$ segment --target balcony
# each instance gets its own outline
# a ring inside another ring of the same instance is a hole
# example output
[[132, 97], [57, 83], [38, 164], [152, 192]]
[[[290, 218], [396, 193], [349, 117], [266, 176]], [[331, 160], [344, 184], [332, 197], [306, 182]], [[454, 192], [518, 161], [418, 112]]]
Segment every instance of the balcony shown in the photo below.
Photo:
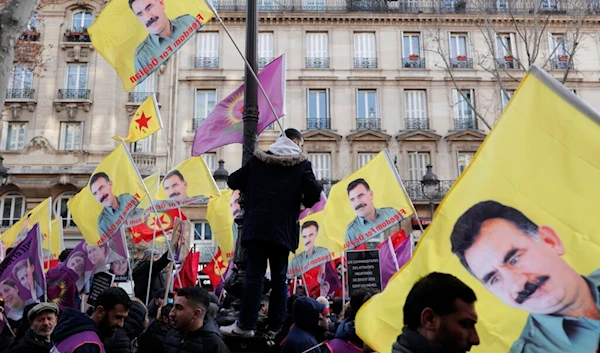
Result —
[[502, 68], [509, 70], [510, 69], [520, 69], [520, 66], [517, 61], [516, 62], [512, 56], [506, 56], [502, 58], [497, 58], [498, 65]]
[[467, 118], [455, 118], [454, 121], [454, 129], [457, 130], [462, 130], [471, 129], [475, 130], [477, 129], [477, 125], [475, 117], [469, 117]]
[[569, 57], [565, 55], [559, 55], [552, 58], [551, 64], [551, 68], [554, 70], [565, 70], [569, 68], [573, 68], [572, 64], [569, 67]]
[[377, 68], [377, 58], [354, 58], [354, 68], [368, 69], [372, 69]]
[[273, 57], [259, 57], [257, 61], [258, 67], [260, 69], [264, 68], [266, 66], [270, 63], [276, 58]]
[[206, 118], [193, 118], [193, 124], [192, 128], [194, 131], [202, 124], [205, 119]]
[[36, 42], [38, 41], [40, 37], [40, 33], [37, 30], [33, 29], [31, 30], [27, 30], [23, 32], [19, 38], [19, 40], [26, 41], [31, 41]]
[[219, 68], [219, 58], [217, 57], [196, 57], [195, 60], [195, 68], [203, 68], [214, 69]]
[[156, 165], [157, 156], [153, 154], [137, 153], [132, 153], [132, 156], [133, 160], [137, 166], [140, 170], [145, 169], [155, 169]]
[[6, 94], [6, 99], [9, 100], [33, 100], [34, 98], [35, 89], [27, 88], [23, 89], [7, 89]]
[[89, 98], [90, 90], [86, 89], [59, 89], [58, 92], [58, 99], [61, 100], [88, 100]]
[[357, 130], [380, 130], [380, 119], [376, 118], [370, 118], [364, 119], [359, 118], [356, 123], [357, 125]]
[[157, 101], [159, 100], [159, 93], [157, 92], [129, 92], [128, 95], [128, 102], [131, 103], [142, 103], [149, 97], [154, 93]]
[[80, 31], [70, 30], [65, 31], [64, 38], [64, 42], [91, 42], [89, 34], [86, 29], [84, 29]]
[[411, 56], [407, 58], [403, 58], [403, 65], [402, 63], [403, 68], [420, 69], [424, 69], [425, 67], [425, 62], [424, 58], [420, 58], [419, 56], [412, 56], [411, 54]]
[[331, 128], [330, 123], [330, 119], [328, 118], [307, 118], [307, 128], [308, 130], [315, 129], [322, 129], [326, 130]]
[[429, 123], [428, 119], [418, 118], [417, 119], [413, 118], [409, 118], [405, 119], [406, 130], [428, 130], [429, 128]]
[[[403, 182], [409, 197], [413, 201], [430, 201], [423, 193], [422, 184], [420, 180], [405, 180]], [[440, 180], [440, 184], [439, 191], [437, 195], [435, 195], [434, 200], [442, 200], [448, 192], [452, 186], [455, 180]]]
[[326, 69], [330, 67], [330, 58], [328, 57], [307, 57], [305, 58], [306, 68], [324, 68]]
[[450, 58], [450, 67], [453, 69], [473, 69], [473, 60], [466, 57], [460, 56], [459, 56], [455, 58]]

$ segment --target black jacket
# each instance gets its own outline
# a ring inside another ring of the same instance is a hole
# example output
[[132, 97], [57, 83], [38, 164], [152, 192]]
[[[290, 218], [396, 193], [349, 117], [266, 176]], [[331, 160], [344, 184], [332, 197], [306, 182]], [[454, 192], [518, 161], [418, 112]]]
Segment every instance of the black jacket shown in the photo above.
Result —
[[[102, 341], [102, 336], [96, 324], [86, 314], [71, 308], [65, 308], [55, 329], [52, 335], [52, 340], [57, 344], [61, 342], [65, 339], [75, 334], [86, 331], [91, 331], [96, 333]], [[96, 344], [84, 344], [71, 353], [101, 353]]]
[[164, 353], [231, 353], [223, 341], [218, 328], [214, 320], [207, 316], [202, 328], [196, 331], [185, 334], [179, 330], [171, 330], [167, 335], [164, 341]]
[[[234, 190], [240, 190], [244, 195], [244, 209], [243, 230], [241, 240], [241, 244], [246, 247], [251, 243], [263, 243], [274, 244], [293, 252], [297, 249], [299, 240], [299, 225], [298, 220], [301, 204], [308, 208], [312, 206], [319, 201], [322, 188], [315, 178], [310, 161], [303, 154], [285, 155], [277, 155], [270, 152], [265, 152], [257, 149], [252, 158], [240, 169], [229, 176], [228, 183], [229, 187]], [[270, 147], [270, 151], [280, 141]]]
[[138, 343], [138, 352], [143, 353], [165, 353], [163, 345], [166, 336], [169, 332], [171, 328], [164, 323], [160, 320], [154, 320], [143, 333], [139, 336]]
[[[148, 279], [150, 271], [150, 261], [145, 261], [133, 270], [132, 275], [134, 282], [134, 288], [135, 296], [143, 302], [146, 303], [146, 296], [148, 284]], [[165, 252], [162, 257], [152, 264], [152, 279], [150, 291], [151, 297], [155, 291], [165, 287], [164, 280], [162, 277], [161, 271], [169, 264], [168, 252]]]
[[28, 329], [25, 333], [23, 338], [7, 352], [12, 353], [49, 353], [53, 345], [52, 343], [41, 340], [37, 338], [31, 329]]
[[136, 301], [133, 301], [127, 317], [125, 319], [123, 328], [118, 329], [113, 335], [104, 340], [104, 346], [106, 353], [136, 353], [138, 345], [137, 339], [144, 329], [144, 323], [147, 311], [144, 305]]
[[441, 345], [433, 344], [417, 332], [413, 330], [404, 327], [401, 335], [399, 335], [397, 341], [393, 344], [392, 349], [392, 353], [448, 353]]

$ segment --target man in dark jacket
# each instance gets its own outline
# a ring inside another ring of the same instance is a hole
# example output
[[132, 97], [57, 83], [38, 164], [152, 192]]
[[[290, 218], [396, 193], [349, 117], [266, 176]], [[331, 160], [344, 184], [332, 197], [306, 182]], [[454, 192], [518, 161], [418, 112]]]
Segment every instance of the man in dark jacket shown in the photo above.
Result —
[[221, 332], [230, 336], [253, 337], [256, 326], [263, 288], [263, 282], [268, 260], [271, 273], [271, 292], [269, 304], [268, 329], [273, 334], [281, 330], [286, 314], [286, 299], [287, 295], [286, 276], [289, 252], [295, 252], [298, 247], [299, 237], [299, 225], [298, 220], [302, 205], [307, 208], [313, 206], [320, 198], [321, 187], [315, 178], [310, 161], [301, 152], [303, 138], [301, 133], [294, 129], [287, 129], [284, 136], [278, 138], [266, 152], [257, 149], [252, 158], [239, 170], [230, 175], [227, 183], [232, 190], [240, 190], [243, 194], [244, 206], [243, 231], [241, 237], [241, 246], [247, 249], [247, 263], [240, 317], [234, 324], [221, 328]]
[[402, 333], [392, 347], [392, 353], [463, 353], [469, 351], [473, 345], [479, 345], [479, 338], [475, 327], [477, 316], [474, 305], [476, 296], [472, 289], [457, 278], [449, 274], [433, 272], [417, 281], [407, 296], [404, 308], [404, 327]]
[[122, 288], [116, 287], [110, 287], [100, 294], [96, 301], [96, 306], [90, 319], [85, 313], [69, 308], [65, 309], [53, 334], [55, 344], [54, 349], [61, 353], [105, 353], [103, 341], [109, 337], [119, 328], [123, 327], [125, 317], [127, 317], [131, 304], [131, 300], [127, 294]]
[[138, 337], [143, 331], [147, 322], [147, 311], [145, 306], [135, 298], [132, 302], [132, 304], [128, 314], [124, 321], [123, 327], [116, 330], [114, 334], [104, 340], [104, 345], [106, 353], [136, 353], [138, 350]]
[[210, 304], [210, 298], [208, 293], [205, 289], [198, 287], [185, 287], [178, 290], [177, 295], [175, 299], [173, 308], [170, 313], [170, 318], [175, 329], [170, 332], [165, 339], [164, 344], [165, 353], [229, 353], [228, 349], [221, 337], [217, 326], [213, 318], [208, 315], [206, 315]]
[[29, 310], [27, 317], [30, 323], [30, 327], [25, 333], [22, 339], [13, 347], [9, 351], [9, 353], [48, 353], [52, 347], [51, 335], [57, 323], [59, 309], [57, 305], [53, 303], [39, 303]]
[[163, 306], [164, 302], [164, 295], [166, 291], [166, 288], [160, 288], [160, 289], [154, 292], [153, 297], [154, 298], [150, 299], [147, 307], [148, 312], [148, 316], [150, 320], [156, 319], [158, 312], [159, 308]]
[[169, 314], [174, 305], [170, 304], [166, 304], [160, 311], [160, 318], [157, 318], [151, 322], [147, 329], [140, 335], [138, 341], [139, 345], [138, 351], [141, 353], [164, 353], [165, 351], [163, 345], [166, 336], [172, 328], [170, 321]]
[[318, 302], [312, 298], [306, 297], [300, 297], [295, 301], [293, 309], [294, 324], [290, 330], [288, 335], [283, 342], [281, 353], [300, 353], [309, 352], [311, 353], [326, 352], [326, 346], [320, 346], [316, 337], [323, 331], [319, 324], [319, 314], [323, 313], [326, 309], [326, 305]]
[[132, 274], [134, 285], [135, 297], [139, 298], [144, 303], [148, 303], [148, 297], [147, 293], [148, 287], [148, 282], [150, 274], [150, 265], [152, 260], [152, 271], [150, 291], [149, 294], [151, 295], [160, 289], [165, 287], [164, 279], [161, 272], [170, 262], [168, 250], [161, 257], [159, 252], [155, 249], [149, 248], [144, 251], [143, 258], [134, 264]]

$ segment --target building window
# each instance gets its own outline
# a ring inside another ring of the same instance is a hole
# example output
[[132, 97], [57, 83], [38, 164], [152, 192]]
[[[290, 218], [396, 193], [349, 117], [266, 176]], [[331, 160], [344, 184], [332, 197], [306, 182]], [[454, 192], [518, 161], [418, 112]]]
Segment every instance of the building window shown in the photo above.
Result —
[[196, 35], [198, 36], [197, 43], [197, 52], [195, 66], [197, 68], [219, 68], [219, 32], [201, 32]]
[[88, 69], [87, 64], [68, 64], [67, 67], [66, 88], [69, 90], [83, 90], [87, 89]]
[[11, 151], [22, 150], [24, 147], [25, 138], [26, 130], [26, 123], [4, 122], [3, 121], [2, 143], [2, 149]]
[[498, 64], [502, 67], [506, 69], [512, 69], [519, 68], [515, 59], [517, 55], [516, 47], [515, 43], [516, 43], [515, 35], [512, 33], [507, 33], [503, 34], [498, 34], [496, 38], [496, 48], [497, 58]]
[[217, 158], [216, 153], [205, 153], [207, 154], [202, 154], [202, 157], [206, 163], [207, 166], [211, 174], [212, 175], [217, 168]]
[[473, 89], [460, 90], [453, 89], [452, 92], [453, 99], [454, 123], [456, 130], [473, 129], [477, 128], [474, 112], [469, 103], [474, 107], [475, 106], [474, 93]]
[[365, 165], [377, 155], [377, 153], [358, 153], [358, 169], [362, 168]]
[[425, 63], [422, 54], [420, 39], [420, 33], [404, 33], [402, 41], [403, 51], [403, 68], [425, 68]]
[[463, 33], [450, 33], [450, 60], [451, 68], [465, 69], [469, 69], [473, 68], [473, 64], [469, 54], [468, 35]]
[[0, 206], [2, 210], [2, 218], [1, 223], [3, 228], [9, 227], [11, 226], [22, 218], [25, 212], [26, 208], [26, 200], [20, 193], [10, 192], [3, 195], [0, 199]]
[[460, 176], [468, 166], [470, 164], [474, 157], [475, 153], [473, 152], [458, 152], [458, 158], [457, 156], [458, 166], [458, 176]]
[[314, 11], [325, 11], [325, 0], [302, 0], [302, 7], [303, 11], [311, 12]]
[[81, 150], [82, 142], [82, 128], [83, 122], [61, 122], [60, 145], [60, 149], [67, 151], [74, 151]]
[[152, 154], [154, 151], [154, 138], [154, 134], [132, 143], [131, 144], [130, 148], [132, 153], [147, 154]]
[[504, 110], [508, 104], [510, 100], [514, 94], [515, 91], [513, 90], [501, 90], [502, 104], [502, 110]]
[[258, 67], [263, 68], [267, 65], [274, 60], [274, 36], [273, 32], [262, 32], [258, 34], [257, 46], [258, 44]]
[[258, 0], [258, 10], [261, 11], [271, 11], [275, 10], [274, 1], [275, 0]]
[[211, 227], [207, 221], [193, 221], [194, 233], [194, 250], [200, 252], [201, 263], [209, 263], [214, 256], [214, 249], [215, 247]]
[[404, 90], [405, 121], [407, 130], [429, 129], [427, 111], [426, 90]]
[[380, 120], [378, 116], [377, 103], [377, 90], [361, 90], [363, 89], [357, 91], [357, 130], [366, 130], [371, 129], [375, 130], [380, 129]]
[[567, 69], [569, 65], [569, 55], [570, 57], [568, 37], [563, 34], [549, 34], [549, 46], [550, 53], [552, 60], [552, 69]]
[[71, 29], [76, 32], [85, 32], [91, 25], [93, 21], [93, 16], [91, 12], [87, 10], [80, 10], [73, 13]]
[[328, 89], [308, 89], [308, 99], [307, 101], [308, 105], [307, 109], [308, 113], [307, 120], [307, 129], [330, 129], [330, 122], [328, 114], [329, 112], [329, 104]]
[[377, 68], [376, 40], [375, 33], [354, 33], [354, 68]]
[[409, 170], [410, 180], [417, 181], [421, 181], [427, 170], [427, 165], [431, 164], [430, 152], [408, 152], [409, 158]]
[[216, 98], [216, 90], [196, 90], [196, 99], [195, 116], [193, 122], [193, 130], [197, 129], [212, 110], [213, 110], [217, 103]]
[[329, 68], [330, 64], [330, 59], [328, 53], [328, 33], [306, 33], [306, 68]]
[[33, 67], [28, 65], [14, 65], [11, 69], [7, 92], [6, 97], [8, 99], [33, 99], [33, 87], [32, 83], [33, 79]]
[[71, 214], [67, 207], [67, 202], [77, 193], [73, 192], [65, 192], [60, 195], [55, 199], [54, 204], [54, 211], [55, 217], [62, 217], [63, 228], [72, 228], [77, 227], [72, 219]]
[[322, 180], [331, 181], [331, 153], [309, 153], [309, 159], [312, 165], [313, 171], [317, 180]]

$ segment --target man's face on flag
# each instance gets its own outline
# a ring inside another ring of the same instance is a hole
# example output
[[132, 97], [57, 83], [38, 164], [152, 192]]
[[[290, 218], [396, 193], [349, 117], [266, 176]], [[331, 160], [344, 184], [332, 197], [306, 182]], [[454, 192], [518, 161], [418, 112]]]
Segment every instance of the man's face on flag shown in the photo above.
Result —
[[302, 230], [302, 238], [304, 243], [305, 249], [305, 251], [309, 254], [313, 252], [315, 241], [318, 235], [318, 231], [316, 227], [313, 225], [307, 227]]
[[169, 29], [170, 25], [170, 22], [165, 12], [164, 0], [136, 0], [131, 3], [131, 8], [134, 13], [147, 31], [151, 34], [156, 35], [160, 35]]
[[168, 178], [163, 181], [163, 186], [166, 193], [170, 199], [187, 199], [187, 182], [181, 180], [180, 176], [173, 174]]
[[103, 177], [99, 177], [90, 187], [93, 195], [96, 200], [105, 207], [111, 207], [115, 202], [115, 197], [112, 190], [112, 182], [107, 180]]
[[240, 196], [240, 191], [238, 190], [234, 190], [231, 197], [230, 202], [230, 210], [233, 217], [234, 218], [240, 213], [241, 209], [239, 202]]
[[373, 192], [368, 190], [363, 184], [358, 184], [356, 187], [348, 192], [349, 199], [352, 206], [358, 216], [363, 218], [374, 213]]

